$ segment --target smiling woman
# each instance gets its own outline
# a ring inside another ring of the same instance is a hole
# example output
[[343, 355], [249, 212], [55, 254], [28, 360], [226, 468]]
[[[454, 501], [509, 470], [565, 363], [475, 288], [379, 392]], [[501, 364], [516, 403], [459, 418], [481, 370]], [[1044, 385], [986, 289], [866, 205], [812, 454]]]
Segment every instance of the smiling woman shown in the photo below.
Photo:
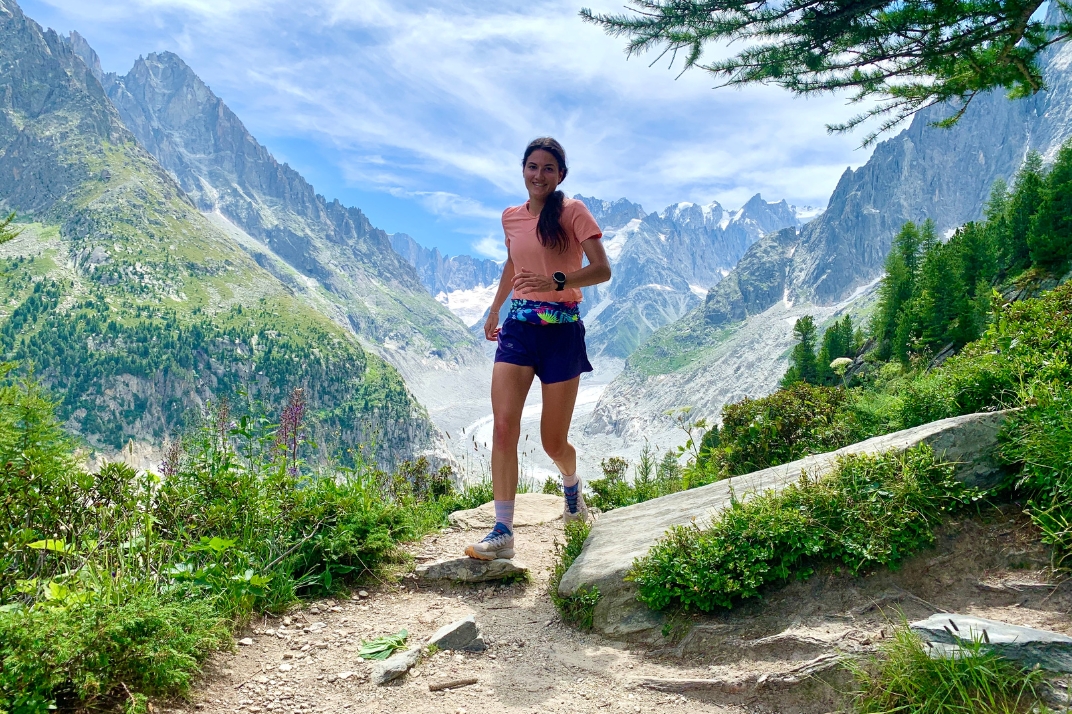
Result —
[[[509, 254], [484, 328], [486, 339], [498, 342], [492, 380], [492, 403], [494, 418], [492, 469], [496, 525], [482, 541], [466, 547], [466, 554], [477, 559], [511, 558], [514, 554], [513, 509], [518, 480], [518, 446], [523, 407], [534, 377], [542, 382], [541, 440], [545, 451], [562, 473], [565, 500], [564, 519], [567, 523], [588, 517], [577, 472], [577, 453], [567, 438], [582, 373], [592, 371], [585, 345], [585, 331], [579, 315], [580, 288], [604, 282], [611, 278], [609, 261], [601, 243], [602, 232], [583, 202], [565, 197], [558, 187], [568, 173], [565, 152], [557, 140], [546, 137], [533, 140], [525, 150], [522, 165], [529, 201], [503, 211], [502, 223]], [[511, 293], [513, 298], [506, 321], [499, 327], [499, 309]]]

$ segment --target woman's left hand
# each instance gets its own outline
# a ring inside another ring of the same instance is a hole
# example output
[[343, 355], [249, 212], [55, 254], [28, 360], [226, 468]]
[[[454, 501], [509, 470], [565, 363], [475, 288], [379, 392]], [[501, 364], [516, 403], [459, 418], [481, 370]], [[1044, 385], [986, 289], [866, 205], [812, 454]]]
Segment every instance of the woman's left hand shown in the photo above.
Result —
[[519, 294], [525, 294], [535, 292], [550, 292], [555, 290], [556, 285], [550, 277], [538, 274], [523, 267], [513, 278], [513, 289]]

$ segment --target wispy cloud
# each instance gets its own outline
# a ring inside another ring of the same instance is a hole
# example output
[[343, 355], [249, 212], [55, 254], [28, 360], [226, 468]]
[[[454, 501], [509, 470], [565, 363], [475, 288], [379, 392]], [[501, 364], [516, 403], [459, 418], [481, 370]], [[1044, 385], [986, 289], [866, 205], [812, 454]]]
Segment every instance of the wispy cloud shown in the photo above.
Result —
[[[785, 198], [796, 204], [824, 204], [845, 166], [863, 163], [869, 153], [855, 150], [859, 136], [827, 136], [823, 125], [854, 113], [836, 96], [804, 101], [772, 88], [712, 91], [713, 78], [693, 70], [676, 79], [678, 71], [623, 58], [623, 42], [579, 21], [577, 0], [471, 2], [453, 0], [104, 0], [25, 0], [28, 4], [49, 5], [89, 39], [107, 60], [174, 48], [241, 117], [254, 134], [271, 145], [273, 138], [299, 137], [318, 144], [346, 181], [364, 192], [408, 200], [436, 217], [457, 238], [496, 232], [501, 207], [524, 199], [518, 152], [533, 137], [550, 133], [564, 142], [571, 158], [571, 175], [562, 189], [612, 199], [624, 196], [654, 210], [681, 200], [719, 201], [730, 208], [758, 191], [769, 200]], [[596, 10], [619, 10], [621, 0], [591, 0]]]
[[471, 248], [476, 254], [499, 261], [505, 260], [508, 255], [503, 239], [490, 236], [487, 236], [471, 244]]

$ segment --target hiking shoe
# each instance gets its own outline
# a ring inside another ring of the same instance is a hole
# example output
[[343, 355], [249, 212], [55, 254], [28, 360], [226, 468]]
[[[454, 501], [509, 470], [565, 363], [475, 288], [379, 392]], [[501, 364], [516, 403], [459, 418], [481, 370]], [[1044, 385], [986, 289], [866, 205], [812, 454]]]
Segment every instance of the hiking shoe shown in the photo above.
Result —
[[579, 480], [575, 487], [569, 489], [563, 488], [564, 494], [564, 499], [563, 520], [564, 524], [576, 521], [586, 521], [589, 516], [589, 512], [583, 496], [583, 483]]
[[514, 534], [505, 526], [497, 522], [492, 530], [482, 541], [465, 547], [465, 554], [471, 558], [488, 561], [501, 558], [510, 559], [515, 555], [514, 544]]

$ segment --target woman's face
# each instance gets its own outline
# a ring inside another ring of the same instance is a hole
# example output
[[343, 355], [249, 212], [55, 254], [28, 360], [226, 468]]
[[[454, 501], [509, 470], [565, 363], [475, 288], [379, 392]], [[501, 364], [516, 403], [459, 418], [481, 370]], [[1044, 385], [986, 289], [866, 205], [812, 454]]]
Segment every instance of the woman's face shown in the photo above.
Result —
[[556, 190], [562, 179], [560, 168], [554, 156], [548, 151], [541, 149], [537, 149], [530, 154], [524, 165], [523, 174], [530, 199], [545, 199]]

